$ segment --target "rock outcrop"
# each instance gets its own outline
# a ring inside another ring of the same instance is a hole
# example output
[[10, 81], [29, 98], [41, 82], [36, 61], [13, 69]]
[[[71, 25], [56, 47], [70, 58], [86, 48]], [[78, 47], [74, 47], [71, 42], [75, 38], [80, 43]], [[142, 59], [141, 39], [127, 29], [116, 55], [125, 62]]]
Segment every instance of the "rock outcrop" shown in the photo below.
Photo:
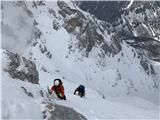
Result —
[[52, 116], [49, 120], [87, 120], [86, 117], [85, 117], [81, 114], [75, 111], [74, 109], [67, 107], [59, 105], [54, 105], [55, 110], [51, 112]]
[[5, 58], [6, 56], [9, 62], [8, 61], [7, 66], [6, 68], [2, 68], [9, 73], [12, 78], [19, 79], [23, 81], [27, 81], [32, 83], [35, 84], [39, 84], [39, 75], [37, 70], [36, 67], [35, 63], [29, 60], [28, 60], [24, 57], [22, 57], [17, 54], [11, 53], [13, 52], [6, 51], [2, 53], [5, 54]]
[[64, 19], [64, 28], [70, 33], [75, 35], [78, 41], [77, 45], [80, 50], [84, 50], [86, 52], [82, 54], [86, 57], [88, 57], [93, 47], [98, 46], [99, 46], [102, 51], [101, 55], [102, 54], [110, 55], [112, 54], [113, 56], [118, 53], [119, 53], [121, 49], [121, 45], [120, 41], [118, 41], [116, 37], [111, 35], [112, 42], [107, 42], [105, 37], [103, 36], [108, 36], [109, 32], [109, 26], [107, 23], [100, 21], [93, 16], [86, 15], [80, 11], [75, 9], [71, 9], [64, 1], [58, 1], [57, 4], [58, 5], [60, 9], [59, 12], [62, 16]]
[[47, 104], [45, 105], [46, 109], [41, 113], [43, 114], [43, 118], [49, 120], [87, 120], [87, 118], [78, 112], [71, 108], [64, 106], [55, 104], [49, 103], [44, 102], [43, 104]]

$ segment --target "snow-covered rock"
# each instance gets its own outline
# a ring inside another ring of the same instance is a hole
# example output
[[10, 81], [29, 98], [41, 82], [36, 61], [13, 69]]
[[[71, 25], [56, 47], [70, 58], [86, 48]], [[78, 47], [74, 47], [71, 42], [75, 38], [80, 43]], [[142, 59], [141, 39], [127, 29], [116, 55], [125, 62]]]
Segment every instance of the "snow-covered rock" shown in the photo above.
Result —
[[35, 63], [31, 61], [26, 59], [27, 58], [22, 57], [17, 54], [11, 53], [13, 52], [6, 51], [2, 51], [3, 64], [6, 63], [5, 66], [4, 68], [3, 66], [3, 70], [9, 73], [11, 77], [15, 79], [19, 79], [24, 81], [27, 80], [27, 81], [32, 83], [35, 84], [39, 84], [39, 75], [37, 70], [36, 67]]

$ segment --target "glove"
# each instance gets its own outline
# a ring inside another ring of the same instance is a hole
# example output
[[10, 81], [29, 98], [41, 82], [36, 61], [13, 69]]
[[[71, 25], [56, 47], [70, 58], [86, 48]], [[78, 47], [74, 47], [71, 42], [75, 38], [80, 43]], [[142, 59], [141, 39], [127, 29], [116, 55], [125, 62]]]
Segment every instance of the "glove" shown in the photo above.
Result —
[[58, 92], [57, 97], [63, 100], [66, 100], [65, 94], [63, 98], [61, 93], [59, 93]]
[[61, 98], [62, 98], [62, 94], [60, 93], [58, 93], [57, 96]]
[[52, 94], [50, 90], [49, 92], [50, 96]]

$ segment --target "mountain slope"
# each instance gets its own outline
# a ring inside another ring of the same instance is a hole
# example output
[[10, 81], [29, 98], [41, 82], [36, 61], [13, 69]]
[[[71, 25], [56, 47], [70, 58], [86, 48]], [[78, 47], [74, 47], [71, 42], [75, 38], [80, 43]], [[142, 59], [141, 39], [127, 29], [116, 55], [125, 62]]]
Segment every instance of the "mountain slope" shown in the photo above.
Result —
[[[113, 30], [120, 30], [122, 25], [113, 27], [111, 23], [99, 20], [94, 16], [87, 12], [82, 11], [74, 2], [66, 2], [60, 1], [50, 2], [38, 1], [28, 2], [24, 2], [2, 2], [3, 9], [2, 10], [3, 16], [2, 14], [2, 48], [18, 54], [30, 60], [35, 62], [39, 77], [39, 83], [42, 90], [46, 90], [47, 86], [52, 86], [54, 78], [60, 78], [63, 80], [67, 98], [67, 101], [62, 101], [56, 100], [54, 96], [49, 96], [52, 98], [52, 102], [55, 103], [71, 107], [84, 114], [89, 119], [103, 119], [114, 118], [118, 119], [120, 118], [124, 119], [137, 118], [149, 118], [158, 119], [158, 109], [157, 105], [159, 101], [158, 97], [159, 95], [159, 82], [160, 76], [159, 72], [160, 70], [159, 63], [152, 60], [145, 54], [146, 50], [136, 49], [132, 44], [133, 35], [130, 39], [124, 40], [118, 38], [122, 38]], [[73, 90], [80, 84], [85, 84], [87, 97], [83, 99], [73, 95]], [[22, 30], [17, 28], [20, 24], [12, 24], [11, 17], [6, 15], [10, 13], [15, 15], [14, 19], [19, 19], [20, 15], [26, 22], [19, 21], [24, 27]], [[9, 32], [3, 29], [3, 26], [7, 26], [15, 32], [13, 32], [17, 37], [16, 38], [11, 35], [8, 35]], [[18, 9], [22, 9], [22, 12], [14, 12]], [[123, 24], [127, 28], [131, 27], [127, 24]], [[5, 39], [13, 41], [11, 42], [5, 42]], [[26, 10], [31, 12], [27, 15]], [[22, 42], [15, 42], [18, 40], [22, 40]], [[159, 43], [155, 42], [155, 46]], [[15, 43], [16, 47], [12, 47]], [[142, 38], [136, 38], [142, 40]], [[137, 99], [138, 103], [135, 102]], [[24, 35], [23, 33], [28, 33]]]

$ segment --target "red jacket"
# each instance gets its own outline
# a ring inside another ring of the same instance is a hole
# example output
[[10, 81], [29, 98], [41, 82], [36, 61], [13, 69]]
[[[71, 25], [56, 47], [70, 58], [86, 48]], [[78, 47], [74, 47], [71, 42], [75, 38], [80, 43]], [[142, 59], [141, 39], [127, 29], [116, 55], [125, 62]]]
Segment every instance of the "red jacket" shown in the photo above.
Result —
[[56, 94], [61, 93], [62, 97], [64, 97], [64, 86], [63, 88], [62, 84], [61, 84], [57, 86], [54, 85], [52, 86], [50, 91], [51, 91], [52, 94], [53, 90]]

